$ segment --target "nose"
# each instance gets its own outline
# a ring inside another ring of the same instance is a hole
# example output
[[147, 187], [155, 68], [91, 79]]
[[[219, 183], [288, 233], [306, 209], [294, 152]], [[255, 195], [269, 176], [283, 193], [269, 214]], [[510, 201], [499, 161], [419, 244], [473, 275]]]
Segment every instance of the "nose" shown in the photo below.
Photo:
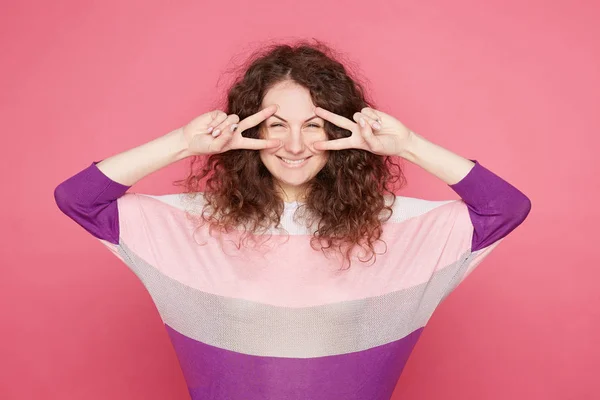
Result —
[[300, 154], [304, 152], [306, 147], [302, 133], [299, 128], [292, 128], [288, 133], [283, 141], [285, 150], [291, 154]]

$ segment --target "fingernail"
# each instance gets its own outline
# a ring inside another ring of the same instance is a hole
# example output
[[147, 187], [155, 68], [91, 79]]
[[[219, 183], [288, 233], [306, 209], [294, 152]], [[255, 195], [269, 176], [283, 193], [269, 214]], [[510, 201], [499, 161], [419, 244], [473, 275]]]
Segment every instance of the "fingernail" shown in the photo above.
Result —
[[217, 129], [212, 132], [212, 136], [215, 137], [219, 135], [221, 131], [219, 130], [221, 129]]
[[207, 131], [208, 131], [209, 134], [213, 129], [215, 127], [209, 127]]
[[359, 122], [360, 126], [365, 127], [365, 123], [364, 119], [360, 118], [359, 117]]
[[374, 129], [380, 129], [381, 127], [381, 125], [379, 123], [375, 122], [374, 122], [372, 126], [373, 126]]
[[239, 124], [232, 124], [230, 128], [230, 131], [233, 132], [237, 129], [238, 125]]

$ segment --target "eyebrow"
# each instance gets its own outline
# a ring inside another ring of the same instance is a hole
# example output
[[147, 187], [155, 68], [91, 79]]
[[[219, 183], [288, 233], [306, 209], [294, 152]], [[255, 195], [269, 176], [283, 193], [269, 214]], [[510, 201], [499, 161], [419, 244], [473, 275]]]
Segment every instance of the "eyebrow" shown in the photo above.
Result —
[[[277, 118], [287, 123], [288, 121], [279, 116], [275, 114], [272, 115], [272, 116]], [[305, 122], [307, 122], [311, 120], [317, 118], [321, 118], [316, 115], [314, 115], [314, 116], [304, 121]]]

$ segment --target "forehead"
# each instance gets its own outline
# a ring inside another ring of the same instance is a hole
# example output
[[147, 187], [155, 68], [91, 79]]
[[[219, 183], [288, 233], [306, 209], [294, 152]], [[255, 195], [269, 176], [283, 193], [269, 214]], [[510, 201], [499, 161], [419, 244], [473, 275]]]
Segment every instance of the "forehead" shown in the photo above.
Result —
[[308, 89], [292, 82], [282, 82], [269, 89], [265, 95], [261, 107], [263, 108], [276, 103], [279, 106], [278, 115], [286, 119], [296, 120], [304, 120], [313, 116], [315, 106], [312, 100]]

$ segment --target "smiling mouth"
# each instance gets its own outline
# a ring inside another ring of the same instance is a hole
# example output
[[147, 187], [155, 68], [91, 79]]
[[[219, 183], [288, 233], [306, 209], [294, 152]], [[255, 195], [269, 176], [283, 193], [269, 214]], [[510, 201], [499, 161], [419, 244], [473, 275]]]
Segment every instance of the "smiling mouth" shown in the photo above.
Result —
[[304, 157], [306, 158], [299, 159], [293, 160], [295, 159], [289, 159], [277, 156], [277, 157], [285, 163], [289, 165], [299, 165], [303, 163], [312, 156]]

